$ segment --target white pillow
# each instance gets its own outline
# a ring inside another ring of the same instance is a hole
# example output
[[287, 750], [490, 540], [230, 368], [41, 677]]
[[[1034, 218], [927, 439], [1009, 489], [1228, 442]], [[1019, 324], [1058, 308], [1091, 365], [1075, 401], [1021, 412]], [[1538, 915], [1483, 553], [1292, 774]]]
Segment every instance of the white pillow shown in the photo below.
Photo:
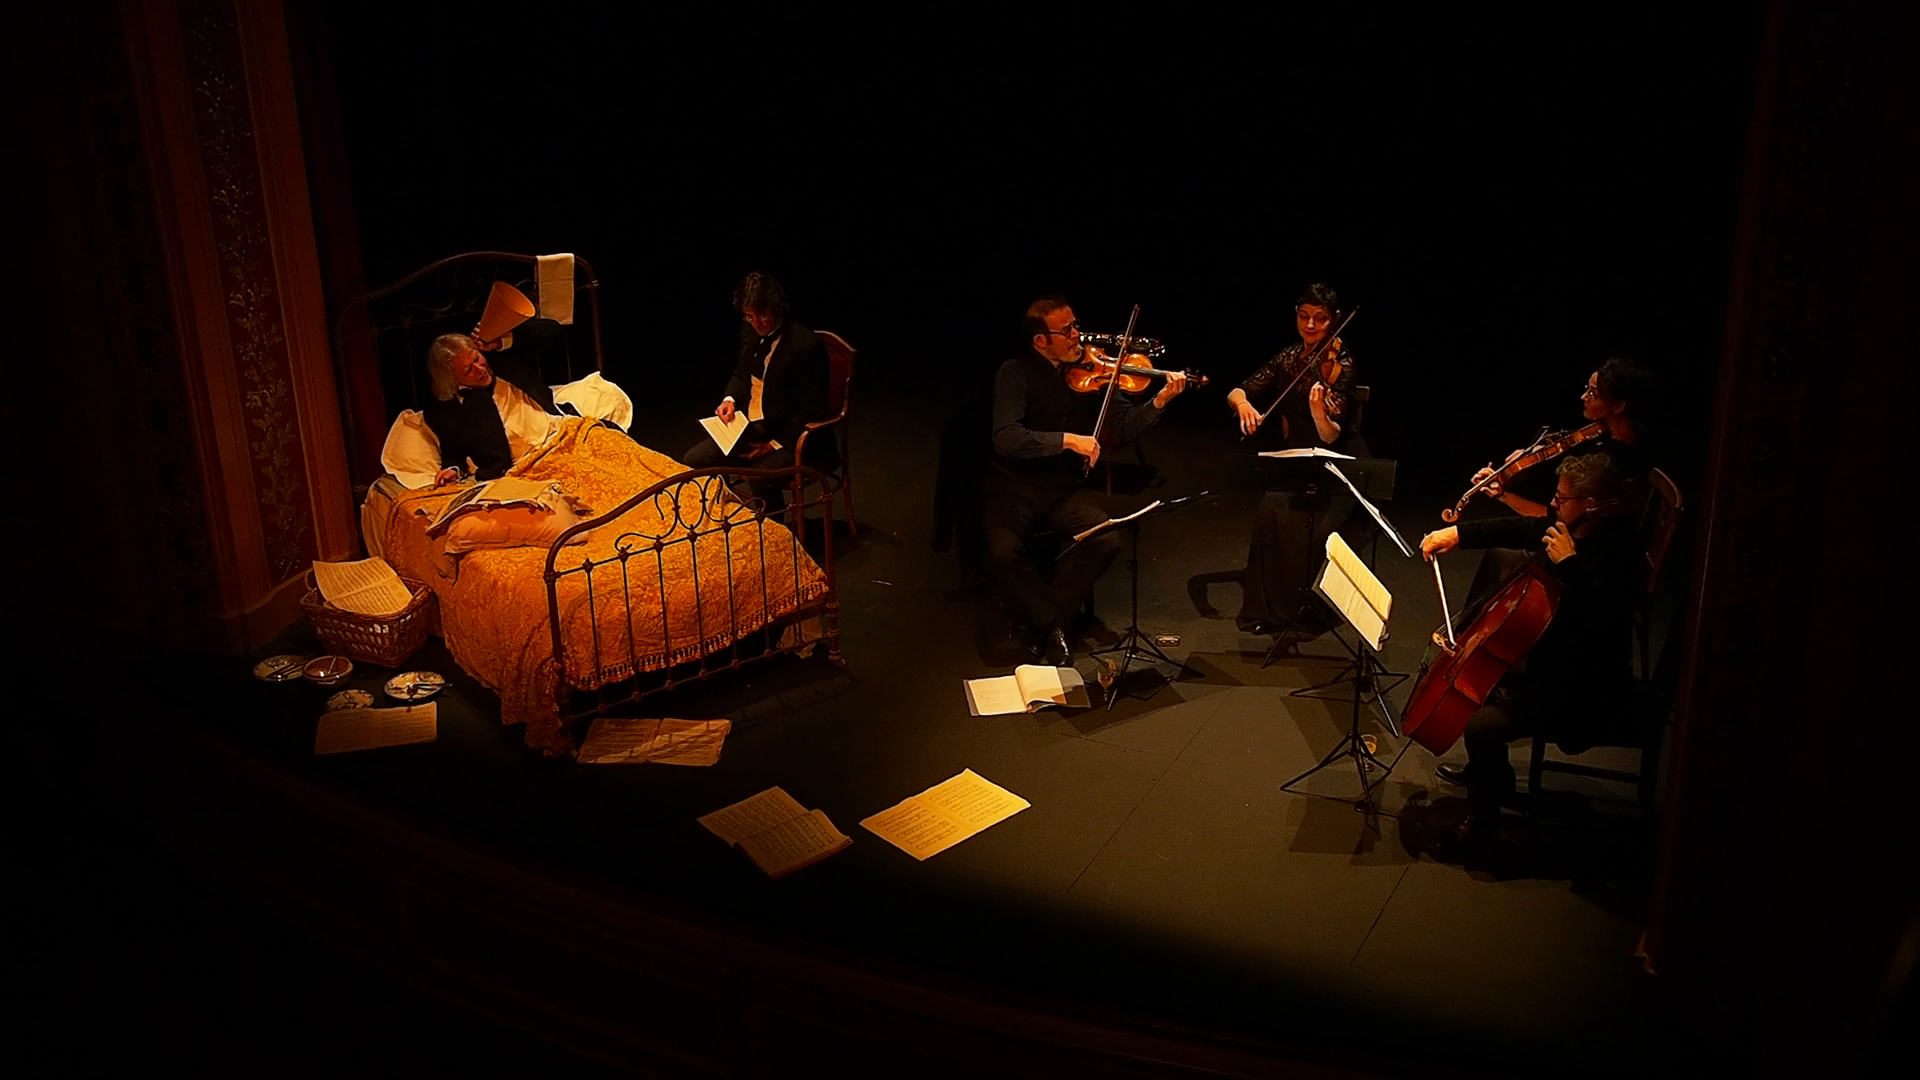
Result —
[[440, 448], [437, 438], [425, 422], [423, 414], [417, 410], [404, 410], [397, 416], [391, 427], [382, 451], [381, 461], [385, 469], [410, 490], [431, 487], [440, 469]]
[[611, 421], [624, 431], [630, 428], [633, 415], [633, 407], [630, 397], [619, 387], [596, 372], [572, 383], [552, 387], [555, 402], [570, 404], [584, 417]]

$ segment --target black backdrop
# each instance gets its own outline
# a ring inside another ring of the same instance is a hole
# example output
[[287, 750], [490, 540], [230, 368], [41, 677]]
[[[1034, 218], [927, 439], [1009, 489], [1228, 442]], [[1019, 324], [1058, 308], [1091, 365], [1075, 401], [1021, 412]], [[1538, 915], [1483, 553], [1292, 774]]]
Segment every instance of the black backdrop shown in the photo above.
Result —
[[802, 321], [841, 332], [862, 349], [862, 398], [929, 410], [982, 386], [1030, 298], [1064, 291], [1089, 328], [1119, 330], [1131, 303], [1142, 304], [1141, 331], [1168, 342], [1167, 362], [1217, 377], [1185, 410], [1188, 422], [1224, 426], [1223, 391], [1292, 337], [1290, 302], [1303, 283], [1325, 279], [1362, 310], [1348, 338], [1376, 395], [1367, 426], [1376, 452], [1401, 458], [1406, 483], [1444, 487], [1548, 423], [1577, 424], [1578, 388], [1604, 355], [1631, 353], [1657, 369], [1668, 388], [1673, 471], [1695, 475], [1716, 366], [1758, 18], [1750, 12], [1687, 25], [1614, 4], [1571, 15], [1470, 9], [1332, 18], [1306, 9], [1270, 16], [1103, 16], [1115, 26], [1029, 16], [996, 24], [970, 8], [895, 8], [858, 21], [721, 13], [696, 26], [680, 15], [464, 5], [430, 12], [334, 4], [327, 23], [369, 286], [382, 284], [429, 260], [463, 250], [576, 251], [592, 259], [604, 282], [609, 374], [663, 408], [704, 410], [719, 388], [735, 323], [726, 301], [739, 273], [762, 266], [786, 281]]

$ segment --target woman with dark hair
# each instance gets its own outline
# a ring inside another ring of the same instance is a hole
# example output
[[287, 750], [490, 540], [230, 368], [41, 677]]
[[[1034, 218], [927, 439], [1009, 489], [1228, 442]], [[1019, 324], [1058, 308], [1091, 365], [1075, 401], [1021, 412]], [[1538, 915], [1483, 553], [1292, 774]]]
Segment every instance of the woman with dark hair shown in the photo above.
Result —
[[[1271, 358], [1227, 396], [1243, 436], [1267, 433], [1261, 443], [1269, 448], [1323, 448], [1358, 457], [1368, 456], [1350, 425], [1355, 369], [1351, 351], [1337, 340], [1321, 350], [1339, 307], [1333, 288], [1316, 282], [1302, 291], [1294, 310], [1299, 340]], [[1314, 606], [1308, 586], [1319, 565], [1328, 534], [1344, 528], [1358, 506], [1351, 495], [1309, 460], [1298, 471], [1294, 490], [1269, 491], [1255, 511], [1243, 584], [1243, 605], [1236, 624], [1250, 633], [1277, 633], [1296, 625], [1303, 611], [1308, 615], [1303, 631], [1324, 628], [1324, 614]], [[1304, 370], [1315, 361], [1315, 371]]]
[[[1583, 416], [1587, 422], [1604, 424], [1604, 434], [1573, 446], [1567, 453], [1574, 456], [1604, 453], [1630, 488], [1642, 488], [1652, 468], [1646, 415], [1654, 399], [1653, 379], [1645, 369], [1623, 358], [1609, 358], [1589, 376], [1581, 396]], [[1528, 517], [1546, 517], [1550, 511], [1548, 503], [1553, 487], [1552, 470], [1536, 467], [1516, 475], [1508, 485], [1492, 484], [1485, 490], [1515, 512]], [[1494, 473], [1490, 465], [1474, 475], [1475, 484]]]

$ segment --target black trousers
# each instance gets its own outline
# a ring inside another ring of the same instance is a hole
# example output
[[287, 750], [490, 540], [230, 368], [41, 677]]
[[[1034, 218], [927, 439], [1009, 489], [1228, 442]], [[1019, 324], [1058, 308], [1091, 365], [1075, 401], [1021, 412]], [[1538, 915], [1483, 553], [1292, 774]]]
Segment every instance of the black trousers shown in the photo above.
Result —
[[1324, 560], [1327, 537], [1339, 530], [1350, 545], [1359, 546], [1368, 530], [1359, 527], [1363, 513], [1350, 493], [1308, 493], [1267, 492], [1254, 512], [1246, 566], [1243, 577], [1243, 605], [1237, 621], [1243, 628], [1258, 623], [1278, 627], [1292, 622], [1310, 595], [1312, 581]]
[[[757, 459], [749, 460], [746, 455], [754, 443], [768, 441], [770, 437], [763, 422], [756, 421], [749, 424], [731, 453], [725, 455], [711, 438], [704, 438], [686, 451], [680, 461], [691, 468], [713, 468], [725, 466], [773, 470], [794, 465], [794, 451], [790, 446], [775, 450]], [[788, 485], [757, 479], [751, 485], [753, 493], [773, 509], [784, 507]]]
[[1469, 756], [1465, 775], [1471, 814], [1483, 820], [1491, 820], [1499, 815], [1503, 802], [1515, 792], [1517, 777], [1509, 756], [1511, 742], [1538, 735], [1538, 730], [1523, 703], [1511, 695], [1497, 689], [1469, 719], [1463, 735]]
[[1049, 528], [1060, 532], [1063, 545], [1071, 542], [1070, 536], [1107, 520], [1108, 516], [1091, 497], [1077, 488], [1061, 493], [1002, 484], [989, 486], [986, 497], [986, 567], [989, 574], [1035, 629], [1060, 623], [1063, 627], [1119, 553], [1121, 542], [1117, 531], [1105, 532], [1065, 551], [1044, 578], [1029, 556], [1028, 541], [1035, 532]]

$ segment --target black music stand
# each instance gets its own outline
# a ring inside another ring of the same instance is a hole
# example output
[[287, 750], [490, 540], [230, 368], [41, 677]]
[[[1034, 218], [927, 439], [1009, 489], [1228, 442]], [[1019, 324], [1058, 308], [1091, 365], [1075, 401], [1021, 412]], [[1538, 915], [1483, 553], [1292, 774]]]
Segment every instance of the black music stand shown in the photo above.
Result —
[[[1379, 543], [1382, 534], [1390, 537], [1403, 554], [1411, 557], [1410, 548], [1373, 503], [1389, 501], [1392, 497], [1397, 469], [1396, 460], [1379, 458], [1349, 458], [1338, 464], [1332, 455], [1297, 462], [1285, 459], [1277, 460], [1262, 454], [1261, 459], [1285, 468], [1271, 470], [1274, 480], [1268, 484], [1268, 489], [1308, 495], [1318, 494], [1324, 481], [1318, 478], [1323, 469], [1331, 473], [1349, 489], [1376, 523], [1364, 543], [1368, 567], [1376, 569]], [[1260, 667], [1270, 666], [1280, 655], [1292, 631], [1316, 602], [1310, 591], [1303, 599], [1287, 629], [1275, 637], [1263, 657]], [[1309, 518], [1309, 531], [1313, 530], [1319, 511], [1312, 511]], [[1345, 681], [1346, 675], [1344, 670], [1341, 676], [1315, 689]], [[1320, 460], [1322, 469], [1311, 469], [1315, 460]], [[1388, 672], [1404, 680], [1407, 675]], [[1339, 657], [1306, 657], [1335, 660]]]
[[[1384, 617], [1368, 597], [1369, 591], [1391, 599], [1337, 532], [1328, 538], [1328, 557], [1313, 587], [1341, 616], [1345, 627], [1352, 630], [1357, 642], [1348, 650], [1354, 656], [1349, 730], [1319, 763], [1282, 784], [1281, 791], [1290, 792], [1305, 779], [1346, 757], [1353, 760], [1361, 791], [1353, 800], [1314, 792], [1301, 792], [1310, 796], [1350, 802], [1366, 816], [1368, 826], [1378, 832], [1376, 792], [1411, 743], [1405, 744], [1391, 762], [1383, 761], [1375, 753], [1372, 735], [1363, 735], [1359, 728], [1362, 702], [1370, 695], [1386, 717], [1389, 730], [1397, 739], [1403, 735], [1385, 703], [1384, 692], [1409, 677], [1400, 673], [1394, 683], [1382, 689], [1377, 681], [1380, 675], [1392, 676], [1374, 656], [1387, 640]], [[1370, 611], [1367, 621], [1377, 623], [1377, 639], [1371, 639], [1355, 617]], [[1362, 574], [1371, 580], [1371, 588], [1361, 588], [1354, 581]], [[1347, 644], [1336, 627], [1335, 638], [1347, 649]], [[1309, 690], [1320, 689], [1348, 680], [1340, 679]], [[1302, 691], [1295, 691], [1292, 696], [1320, 696]], [[1370, 776], [1377, 767], [1378, 776]]]
[[1155, 662], [1171, 665], [1184, 672], [1186, 665], [1167, 656], [1138, 626], [1139, 565], [1138, 546], [1140, 527], [1144, 521], [1210, 496], [1210, 492], [1205, 492], [1153, 504], [1146, 509], [1120, 519], [1112, 519], [1075, 536], [1072, 543], [1062, 550], [1061, 555], [1086, 539], [1112, 528], [1124, 528], [1129, 535], [1128, 562], [1130, 589], [1130, 622], [1120, 640], [1113, 645], [1089, 653], [1095, 659], [1118, 651], [1124, 654], [1108, 688], [1106, 708], [1110, 711], [1118, 697], [1115, 690], [1137, 656], [1151, 655]]

